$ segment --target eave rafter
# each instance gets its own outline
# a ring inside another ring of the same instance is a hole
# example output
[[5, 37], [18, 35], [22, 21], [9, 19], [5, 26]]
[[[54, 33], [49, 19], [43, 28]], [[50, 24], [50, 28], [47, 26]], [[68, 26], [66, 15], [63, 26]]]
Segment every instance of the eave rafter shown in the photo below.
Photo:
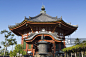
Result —
[[21, 27], [25, 25], [26, 23], [25, 19], [23, 22], [18, 25], [8, 29], [13, 30]]
[[[16, 33], [16, 35], [22, 36], [22, 33], [20, 31], [16, 30], [15, 32], [14, 30], [11, 32]], [[17, 32], [16, 32], [17, 31]]]
[[61, 23], [63, 25], [68, 28], [74, 29], [78, 27], [71, 26], [73, 25], [68, 25], [67, 23], [62, 20]]
[[[24, 21], [20, 23], [20, 24], [10, 28], [9, 28], [12, 32], [14, 30], [21, 31], [28, 28], [29, 27], [30, 27], [32, 32], [33, 32], [33, 27], [30, 25], [35, 25], [33, 24], [37, 25], [36, 24], [40, 25], [38, 24], [43, 25], [44, 24], [45, 25], [49, 24], [52, 25], [50, 24], [54, 25], [55, 25], [55, 26], [53, 30], [53, 33], [55, 31], [56, 27], [58, 27], [64, 30], [67, 30], [68, 31], [65, 35], [68, 33], [73, 31], [74, 29], [74, 32], [77, 28], [78, 27], [74, 27], [70, 25], [69, 25], [65, 22], [62, 20], [50, 22], [34, 22], [26, 20], [24, 20]], [[62, 27], [59, 27], [59, 23], [61, 26]], [[17, 33], [22, 34], [20, 32]], [[28, 24], [27, 26], [25, 25]]]
[[75, 28], [67, 24], [62, 20], [51, 22], [33, 22], [25, 20], [23, 22], [18, 25], [14, 27], [10, 28], [10, 30], [16, 29], [26, 24], [58, 24], [58, 23], [68, 28], [74, 29]]

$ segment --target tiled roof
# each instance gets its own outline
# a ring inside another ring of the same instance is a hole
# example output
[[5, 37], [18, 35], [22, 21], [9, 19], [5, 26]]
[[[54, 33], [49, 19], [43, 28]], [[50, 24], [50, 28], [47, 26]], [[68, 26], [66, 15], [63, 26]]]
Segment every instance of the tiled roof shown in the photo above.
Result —
[[[62, 20], [62, 16], [61, 18], [53, 17], [52, 17], [45, 13], [40, 13], [40, 14], [34, 17], [30, 17], [29, 15], [29, 18], [26, 18], [25, 16], [25, 20], [35, 22], [52, 22]], [[14, 27], [22, 23], [23, 22], [19, 23], [16, 23], [16, 25], [8, 26], [10, 28]], [[67, 24], [74, 27], [78, 27], [78, 25], [72, 25], [68, 23], [65, 24]]]
[[26, 18], [26, 20], [36, 22], [49, 22], [61, 20], [61, 18], [52, 17], [48, 15], [45, 13], [40, 13], [40, 14], [34, 17]]
[[55, 33], [49, 33], [47, 31], [36, 33], [32, 33], [34, 34], [27, 39], [24, 40], [29, 40], [33, 39], [36, 35], [41, 34], [47, 34], [51, 35], [57, 40], [63, 40], [58, 38], [57, 39], [58, 35]]

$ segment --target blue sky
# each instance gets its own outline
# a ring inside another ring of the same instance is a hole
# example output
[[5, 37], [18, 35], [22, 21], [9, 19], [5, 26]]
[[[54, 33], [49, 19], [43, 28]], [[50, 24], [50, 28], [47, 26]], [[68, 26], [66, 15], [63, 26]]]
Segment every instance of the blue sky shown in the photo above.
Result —
[[[19, 23], [23, 21], [24, 20], [24, 16], [27, 16], [25, 17], [29, 18], [29, 16], [33, 17], [39, 14], [40, 14], [42, 4], [42, 2], [45, 7], [46, 13], [51, 16], [55, 17], [58, 16], [60, 18], [62, 15], [63, 20], [68, 23], [72, 22], [70, 23], [73, 25], [78, 25], [78, 29], [72, 34], [71, 33], [71, 38], [86, 38], [86, 25], [85, 27], [86, 21], [86, 0], [0, 0], [0, 31], [5, 29], [8, 30], [9, 30], [8, 27], [8, 25], [15, 25], [15, 23]], [[16, 35], [16, 38], [18, 42], [19, 45], [21, 42], [21, 37], [17, 37]], [[3, 35], [0, 35], [0, 42], [3, 41], [4, 41], [4, 39]], [[10, 50], [11, 48], [12, 47], [7, 48]]]

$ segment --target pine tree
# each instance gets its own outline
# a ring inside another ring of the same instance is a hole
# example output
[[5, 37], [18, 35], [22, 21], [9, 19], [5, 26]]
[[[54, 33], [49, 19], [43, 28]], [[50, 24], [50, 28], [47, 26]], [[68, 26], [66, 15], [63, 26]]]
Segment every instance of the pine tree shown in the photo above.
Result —
[[12, 32], [5, 30], [4, 30], [0, 32], [0, 34], [4, 34], [5, 39], [6, 40], [1, 42], [4, 47], [4, 56], [6, 51], [7, 51], [7, 47], [11, 45], [17, 44], [16, 38], [15, 40], [14, 38], [14, 34]]

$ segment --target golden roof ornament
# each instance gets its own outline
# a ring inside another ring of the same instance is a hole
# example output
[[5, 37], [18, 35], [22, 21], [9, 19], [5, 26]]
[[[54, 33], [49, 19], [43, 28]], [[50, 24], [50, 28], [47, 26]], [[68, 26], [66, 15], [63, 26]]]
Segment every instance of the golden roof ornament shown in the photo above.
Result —
[[44, 4], [41, 9], [41, 10], [45, 10]]
[[43, 10], [39, 12], [41, 13], [46, 13], [44, 5], [43, 4], [41, 10]]

